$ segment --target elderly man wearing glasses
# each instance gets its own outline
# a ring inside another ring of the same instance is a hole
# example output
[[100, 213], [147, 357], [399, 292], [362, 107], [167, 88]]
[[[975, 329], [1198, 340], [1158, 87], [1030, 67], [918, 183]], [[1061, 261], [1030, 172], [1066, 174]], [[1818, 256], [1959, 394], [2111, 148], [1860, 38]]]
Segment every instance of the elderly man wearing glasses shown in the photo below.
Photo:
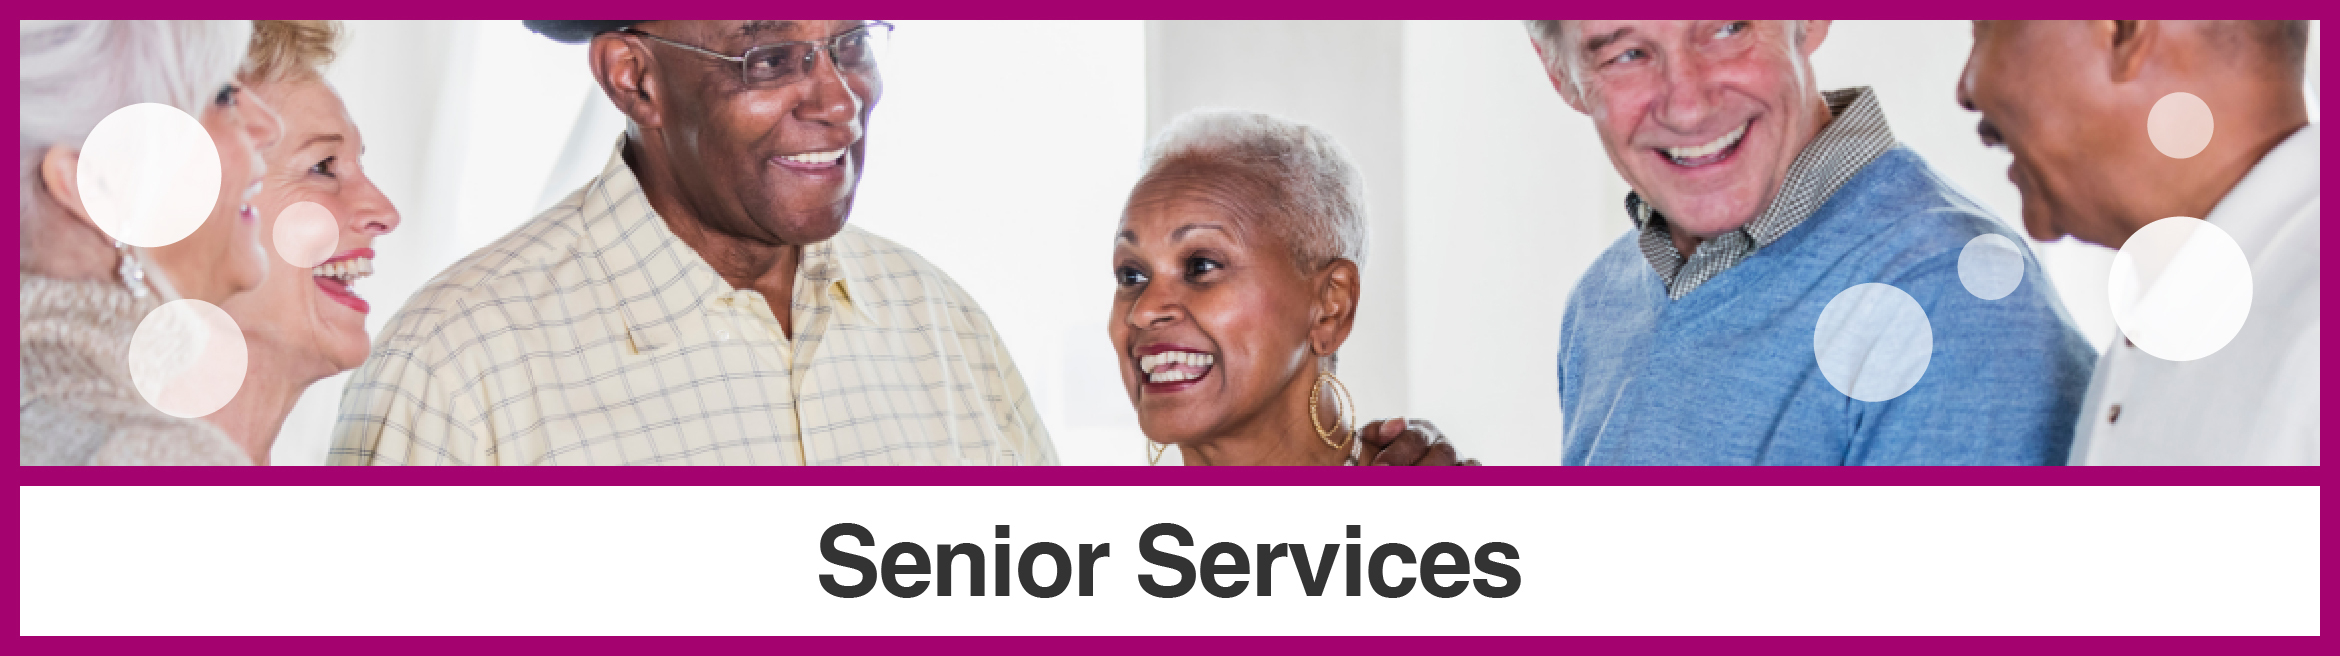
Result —
[[1057, 457], [1016, 368], [991, 322], [968, 294], [927, 260], [894, 242], [846, 225], [865, 153], [863, 133], [883, 88], [877, 71], [891, 24], [874, 21], [528, 21], [529, 28], [561, 42], [589, 42], [591, 72], [630, 124], [598, 177], [533, 220], [439, 275], [395, 316], [344, 393], [330, 459], [346, 464], [1052, 464]]

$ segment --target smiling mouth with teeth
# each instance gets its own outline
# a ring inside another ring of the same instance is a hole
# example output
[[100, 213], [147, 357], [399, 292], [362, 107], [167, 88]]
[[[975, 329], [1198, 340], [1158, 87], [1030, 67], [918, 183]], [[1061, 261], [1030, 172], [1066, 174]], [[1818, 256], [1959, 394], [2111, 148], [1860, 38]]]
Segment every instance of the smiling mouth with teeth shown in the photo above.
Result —
[[351, 287], [356, 281], [372, 275], [373, 269], [370, 255], [360, 255], [355, 257], [327, 262], [312, 268], [312, 279], [331, 299], [362, 314], [370, 310], [369, 303], [355, 294]]
[[847, 151], [847, 147], [830, 151], [807, 153], [781, 156], [777, 158], [791, 164], [812, 167], [833, 165], [838, 162]]
[[1215, 356], [1203, 353], [1186, 351], [1166, 351], [1153, 355], [1143, 356], [1138, 359], [1139, 370], [1146, 374], [1148, 383], [1171, 383], [1200, 379], [1209, 373], [1215, 361]]
[[371, 259], [364, 257], [355, 258], [322, 264], [312, 269], [312, 276], [333, 278], [340, 282], [347, 284], [371, 275], [373, 272]]
[[1659, 152], [1673, 163], [1680, 166], [1693, 167], [1709, 164], [1722, 160], [1732, 154], [1746, 134], [1749, 124], [1744, 124], [1715, 140], [1703, 145], [1684, 148], [1658, 148]]

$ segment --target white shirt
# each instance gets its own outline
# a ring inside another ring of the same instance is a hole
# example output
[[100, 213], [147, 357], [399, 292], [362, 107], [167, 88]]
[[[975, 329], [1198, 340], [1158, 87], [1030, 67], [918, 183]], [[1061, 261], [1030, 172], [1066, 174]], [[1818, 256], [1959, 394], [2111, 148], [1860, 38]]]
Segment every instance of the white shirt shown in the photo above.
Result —
[[2153, 357], [2122, 340], [2100, 359], [2077, 425], [2070, 465], [2319, 465], [2320, 365], [2320, 155], [2318, 127], [2311, 124], [2292, 135], [2261, 159], [2214, 208], [2206, 220], [2230, 234], [2250, 262], [2253, 291], [2249, 313], [2241, 331], [2223, 349], [2195, 361], [2175, 362]]

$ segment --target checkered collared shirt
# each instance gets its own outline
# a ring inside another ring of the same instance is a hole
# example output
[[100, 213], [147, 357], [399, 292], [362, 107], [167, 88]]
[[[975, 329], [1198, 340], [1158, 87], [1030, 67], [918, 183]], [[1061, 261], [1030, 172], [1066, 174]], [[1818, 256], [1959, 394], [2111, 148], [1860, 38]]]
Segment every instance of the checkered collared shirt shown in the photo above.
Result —
[[1056, 455], [1020, 376], [988, 318], [957, 284], [912, 251], [851, 226], [823, 243], [804, 246], [790, 309], [795, 333], [791, 340], [759, 292], [733, 288], [656, 215], [620, 154], [612, 154], [600, 176], [524, 226], [441, 273], [393, 318], [343, 395], [329, 460], [337, 464], [1055, 464]]
[[1641, 232], [1637, 243], [1667, 289], [1669, 298], [1677, 300], [1781, 237], [1816, 212], [1836, 190], [1874, 159], [1896, 145], [1872, 88], [1858, 87], [1823, 93], [1833, 118], [1792, 161], [1779, 193], [1760, 215], [1740, 228], [1701, 242], [1687, 260], [1674, 244], [1665, 217], [1633, 191], [1626, 198], [1626, 209]]

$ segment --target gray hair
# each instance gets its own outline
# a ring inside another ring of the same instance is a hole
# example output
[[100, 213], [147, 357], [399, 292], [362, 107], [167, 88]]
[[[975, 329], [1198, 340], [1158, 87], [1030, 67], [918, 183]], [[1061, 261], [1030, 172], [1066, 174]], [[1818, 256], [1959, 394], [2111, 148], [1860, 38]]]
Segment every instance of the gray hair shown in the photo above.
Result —
[[1341, 258], [1363, 265], [1368, 237], [1362, 176], [1331, 137], [1320, 128], [1257, 112], [1223, 109], [1199, 109], [1178, 116], [1153, 139], [1144, 156], [1144, 174], [1135, 188], [1143, 188], [1175, 169], [1200, 164], [1234, 169], [1255, 191], [1268, 197], [1247, 199], [1266, 203], [1274, 212], [1259, 226], [1283, 238], [1292, 249], [1296, 264], [1311, 273]]
[[1582, 96], [1582, 89], [1575, 65], [1576, 58], [1567, 55], [1569, 47], [1565, 35], [1565, 20], [1525, 20], [1525, 24], [1531, 40], [1537, 47], [1546, 69], [1566, 81], [1577, 95]]
[[[38, 158], [51, 146], [78, 149], [97, 124], [117, 109], [140, 103], [162, 103], [199, 117], [215, 94], [234, 79], [247, 54], [253, 28], [251, 21], [69, 21], [31, 20], [20, 22], [20, 218], [31, 215], [40, 188]], [[33, 239], [24, 243], [24, 261], [31, 262]]]
[[[1524, 20], [1524, 24], [1531, 40], [1536, 46], [1541, 54], [1546, 70], [1565, 81], [1576, 97], [1582, 97], [1584, 93], [1580, 72], [1580, 63], [1575, 55], [1573, 41], [1568, 35], [1567, 24], [1572, 21], [1556, 20]], [[1802, 21], [1790, 21], [1790, 34], [1793, 42], [1800, 43], [1805, 33]], [[1798, 59], [1799, 75], [1804, 64]]]

